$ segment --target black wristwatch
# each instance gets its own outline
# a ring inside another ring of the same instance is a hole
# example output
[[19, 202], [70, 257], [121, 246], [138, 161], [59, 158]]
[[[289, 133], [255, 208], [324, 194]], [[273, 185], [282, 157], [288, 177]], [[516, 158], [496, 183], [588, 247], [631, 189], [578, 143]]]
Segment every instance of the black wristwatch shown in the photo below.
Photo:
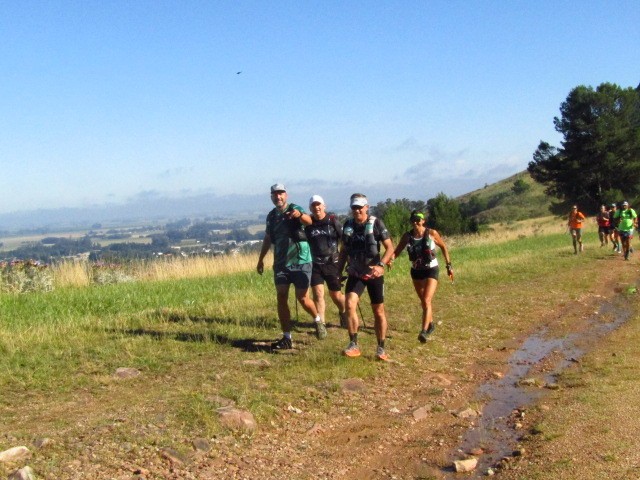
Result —
[[377, 265], [383, 268], [385, 267], [385, 264], [381, 261], [377, 263]]

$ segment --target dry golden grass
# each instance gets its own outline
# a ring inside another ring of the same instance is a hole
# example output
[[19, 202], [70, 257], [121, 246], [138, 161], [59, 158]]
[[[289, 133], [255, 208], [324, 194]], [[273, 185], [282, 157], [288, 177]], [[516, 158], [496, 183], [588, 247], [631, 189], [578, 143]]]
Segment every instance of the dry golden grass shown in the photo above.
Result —
[[[257, 263], [258, 253], [231, 255], [212, 257], [173, 257], [166, 259], [158, 259], [150, 261], [142, 261], [123, 268], [128, 276], [136, 280], [147, 281], [159, 281], [192, 278], [199, 278], [251, 271], [255, 269]], [[52, 266], [51, 270], [53, 274], [55, 287], [80, 287], [90, 285], [93, 281], [93, 265], [87, 261], [65, 261]], [[270, 265], [273, 256], [269, 254], [265, 259], [265, 265]]]
[[[198, 278], [250, 271], [255, 269], [257, 263], [258, 253], [230, 255], [211, 257], [189, 257], [185, 258], [177, 257], [140, 263], [135, 266], [132, 273], [135, 278], [143, 280], [157, 281], [188, 278]], [[265, 264], [269, 265], [269, 259], [266, 259]]]
[[64, 261], [64, 262], [53, 264], [51, 267], [51, 271], [53, 275], [53, 282], [55, 287], [79, 287], [88, 286], [91, 282], [91, 264], [86, 261]]
[[514, 222], [493, 224], [489, 226], [489, 231], [478, 234], [473, 234], [451, 237], [446, 239], [448, 246], [456, 247], [494, 244], [510, 241], [519, 238], [566, 232], [566, 220], [555, 216], [546, 216], [548, 217], [535, 218]]
[[[175, 257], [138, 262], [126, 268], [126, 274], [137, 280], [148, 281], [159, 281], [192, 278], [200, 278], [254, 270], [257, 262], [257, 253], [230, 255], [211, 257]], [[445, 239], [450, 248], [494, 244], [519, 238], [565, 232], [566, 228], [564, 220], [557, 217], [550, 216], [509, 223], [492, 224], [489, 231], [479, 234], [456, 236]], [[52, 266], [55, 287], [80, 287], [90, 285], [93, 281], [92, 266], [89, 262], [67, 261]], [[269, 265], [273, 261], [271, 252], [265, 260], [265, 265]]]

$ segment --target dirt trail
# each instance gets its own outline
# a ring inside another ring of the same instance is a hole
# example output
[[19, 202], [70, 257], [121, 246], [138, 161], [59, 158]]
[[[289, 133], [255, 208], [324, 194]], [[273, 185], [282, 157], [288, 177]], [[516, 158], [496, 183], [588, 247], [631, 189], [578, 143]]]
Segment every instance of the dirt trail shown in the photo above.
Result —
[[[624, 285], [613, 291], [622, 270], [632, 268], [628, 263], [614, 260], [606, 263], [590, 292], [571, 304], [559, 297], [553, 309], [530, 312], [533, 318], [544, 319], [517, 339], [481, 348], [471, 356], [457, 353], [456, 348], [449, 348], [446, 361], [450, 368], [445, 375], [429, 364], [419, 369], [409, 368], [398, 361], [379, 365], [379, 374], [367, 381], [345, 381], [338, 392], [324, 391], [318, 386], [309, 387], [329, 399], [326, 411], [312, 407], [299, 413], [285, 410], [268, 425], [262, 425], [252, 439], [230, 435], [214, 439], [208, 452], [196, 452], [185, 458], [161, 454], [161, 448], [139, 448], [129, 443], [136, 435], [147, 436], [162, 425], [136, 425], [134, 408], [106, 421], [91, 419], [114, 409], [128, 398], [137, 400], [137, 408], [162, 411], [163, 405], [153, 405], [152, 392], [126, 390], [127, 386], [116, 386], [102, 398], [79, 394], [75, 404], [61, 405], [38, 401], [13, 414], [13, 428], [20, 423], [20, 419], [47, 410], [67, 419], [74, 436], [56, 449], [56, 461], [62, 465], [55, 478], [140, 479], [387, 479], [435, 479], [454, 478], [450, 462], [487, 442], [488, 429], [475, 440], [468, 433], [478, 429], [484, 419], [460, 413], [470, 409], [481, 411], [489, 400], [479, 395], [481, 385], [497, 384], [513, 367], [509, 362], [525, 341], [541, 331], [547, 338], [558, 338], [593, 328], [593, 316], [602, 304], [624, 294]], [[550, 376], [559, 366], [571, 368], [570, 354], [551, 347], [547, 355], [528, 363], [527, 376]], [[602, 338], [576, 345], [583, 353]], [[514, 428], [514, 419], [507, 419], [503, 428]], [[509, 432], [503, 442], [511, 442], [516, 437]], [[416, 347], [415, 356], [420, 356], [419, 348], [429, 348], [429, 344]], [[605, 312], [602, 316], [608, 318], [612, 315]], [[545, 394], [541, 388], [536, 393]]]
[[[619, 272], [630, 265], [612, 261], [602, 273], [593, 289], [577, 301], [567, 304], [563, 298], [552, 311], [536, 312], [545, 322], [527, 332], [509, 348], [495, 349], [488, 347], [471, 359], [451, 359], [459, 363], [458, 374], [445, 376], [425, 369], [421, 372], [409, 371], [400, 364], [392, 364], [361, 392], [340, 394], [328, 412], [310, 412], [302, 416], [285, 415], [276, 427], [235, 458], [220, 459], [202, 470], [202, 478], [214, 478], [223, 471], [230, 478], [270, 478], [385, 479], [454, 478], [452, 461], [481, 446], [491, 449], [480, 456], [480, 466], [472, 476], [478, 478], [484, 476], [488, 467], [505, 452], [512, 452], [517, 438], [527, 429], [526, 420], [504, 410], [506, 405], [493, 405], [495, 411], [484, 414], [504, 417], [491, 426], [494, 419], [467, 417], [456, 414], [472, 406], [481, 411], [487, 402], [487, 384], [495, 392], [507, 387], [525, 377], [537, 378], [538, 385], [519, 392], [514, 389], [496, 402], [528, 407], [547, 392], [539, 382], [546, 381], [552, 389], [553, 375], [579, 361], [579, 357], [603, 339], [605, 334], [628, 319], [624, 296], [625, 284], [617, 284]], [[429, 413], [421, 417], [421, 407]]]

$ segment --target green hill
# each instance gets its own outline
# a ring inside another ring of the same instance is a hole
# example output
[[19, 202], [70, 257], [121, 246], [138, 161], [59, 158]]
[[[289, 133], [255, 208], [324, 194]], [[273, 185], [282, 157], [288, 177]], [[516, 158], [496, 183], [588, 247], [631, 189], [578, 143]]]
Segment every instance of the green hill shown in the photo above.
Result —
[[465, 212], [476, 219], [482, 224], [522, 220], [550, 215], [550, 207], [553, 199], [544, 193], [544, 187], [533, 180], [526, 170], [500, 181], [460, 196], [456, 198]]

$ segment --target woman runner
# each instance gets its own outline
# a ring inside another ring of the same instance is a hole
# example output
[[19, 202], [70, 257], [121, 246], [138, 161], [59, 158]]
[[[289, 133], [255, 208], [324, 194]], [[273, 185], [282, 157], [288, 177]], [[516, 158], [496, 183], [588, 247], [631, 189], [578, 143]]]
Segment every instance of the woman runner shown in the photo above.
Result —
[[437, 231], [426, 226], [426, 218], [425, 214], [414, 210], [411, 214], [410, 221], [413, 229], [404, 234], [394, 252], [393, 258], [397, 258], [406, 246], [412, 266], [410, 272], [414, 287], [422, 305], [422, 325], [418, 340], [424, 344], [435, 328], [433, 317], [432, 300], [438, 284], [439, 268], [435, 247], [439, 247], [445, 259], [448, 276], [453, 282], [453, 272], [450, 255], [444, 242]]

